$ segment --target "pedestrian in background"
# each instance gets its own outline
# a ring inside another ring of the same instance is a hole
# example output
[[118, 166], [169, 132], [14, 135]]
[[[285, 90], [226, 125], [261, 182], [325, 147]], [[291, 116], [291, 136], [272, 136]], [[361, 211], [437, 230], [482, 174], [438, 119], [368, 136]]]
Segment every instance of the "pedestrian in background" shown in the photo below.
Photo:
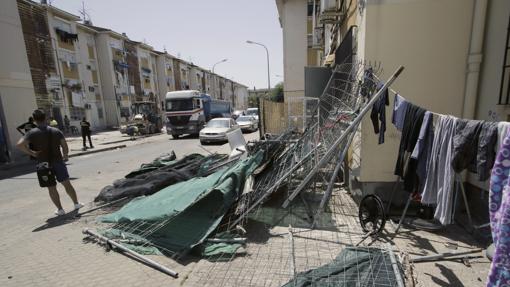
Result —
[[26, 122], [22, 124], [16, 128], [22, 135], [24, 135], [29, 131], [34, 128], [37, 127], [32, 117], [29, 117], [27, 122]]
[[52, 117], [51, 116], [49, 123], [50, 126], [54, 128], [57, 128], [58, 130], [58, 122]]
[[65, 115], [64, 118], [64, 131], [67, 133], [69, 133], [70, 129], [70, 121], [67, 115]]
[[80, 121], [82, 140], [83, 138], [83, 149], [85, 150], [87, 149], [86, 144], [86, 139], [88, 136], [89, 145], [90, 143], [90, 148], [94, 148], [94, 146], [92, 144], [91, 137], [91, 133], [90, 124], [86, 119], [84, 116], [81, 122]]
[[[17, 127], [18, 132], [20, 132], [23, 136], [27, 133], [32, 129], [37, 127], [37, 126], [34, 122], [34, 121], [33, 117], [29, 117], [27, 122], [24, 123]], [[35, 160], [35, 158], [31, 156], [30, 157], [31, 160]], [[30, 143], [29, 148], [31, 148], [32, 150], [33, 147]], [[23, 132], [22, 130], [23, 128]]]
[[[78, 200], [76, 192], [69, 179], [68, 171], [65, 163], [68, 159], [68, 155], [69, 149], [66, 141], [62, 133], [59, 129], [47, 126], [45, 113], [41, 110], [34, 110], [33, 117], [37, 127], [32, 129], [27, 133], [18, 141], [17, 146], [21, 151], [37, 159], [37, 173], [40, 186], [48, 188], [50, 198], [57, 208], [55, 214], [59, 216], [66, 214], [61, 204], [59, 194], [56, 187], [56, 181], [60, 182], [64, 187], [68, 195], [73, 201], [75, 211], [83, 206]], [[31, 143], [32, 148], [28, 147]]]

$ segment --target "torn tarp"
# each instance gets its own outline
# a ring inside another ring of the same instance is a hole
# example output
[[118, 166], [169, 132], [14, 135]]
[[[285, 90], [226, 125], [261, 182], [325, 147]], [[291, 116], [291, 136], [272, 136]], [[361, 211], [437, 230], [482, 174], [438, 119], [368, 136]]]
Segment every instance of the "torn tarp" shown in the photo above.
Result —
[[155, 159], [150, 163], [142, 164], [139, 169], [133, 171], [126, 175], [125, 178], [131, 178], [141, 174], [149, 172], [157, 169], [161, 167], [167, 166], [171, 164], [176, 160], [176, 156], [173, 150], [172, 152], [168, 154], [164, 154], [160, 156]]
[[99, 218], [100, 221], [110, 223], [118, 223], [109, 233], [114, 234], [116, 229], [120, 230], [124, 239], [139, 239], [140, 236], [162, 252], [167, 254], [184, 253], [200, 243], [215, 230], [225, 214], [243, 191], [244, 181], [259, 165], [263, 157], [262, 153], [260, 152], [235, 164], [231, 167], [222, 169], [206, 177], [197, 177], [168, 187], [150, 196], [136, 198], [117, 212]]
[[353, 286], [398, 286], [397, 282], [403, 278], [396, 278], [401, 274], [395, 275], [395, 273], [389, 251], [377, 248], [359, 247], [346, 247], [340, 253], [332, 262], [314, 269], [299, 273], [290, 281], [284, 285], [288, 287], [323, 286], [336, 286], [340, 287]]
[[199, 154], [191, 154], [179, 160], [170, 160], [171, 156], [158, 158], [149, 165], [128, 174], [127, 178], [117, 180], [111, 185], [104, 187], [94, 201], [101, 201], [110, 202], [125, 197], [134, 197], [144, 195], [150, 195], [166, 187], [179, 182], [185, 181], [193, 177], [198, 176], [203, 172], [203, 167], [211, 164], [226, 158], [226, 156], [216, 154], [205, 157]]

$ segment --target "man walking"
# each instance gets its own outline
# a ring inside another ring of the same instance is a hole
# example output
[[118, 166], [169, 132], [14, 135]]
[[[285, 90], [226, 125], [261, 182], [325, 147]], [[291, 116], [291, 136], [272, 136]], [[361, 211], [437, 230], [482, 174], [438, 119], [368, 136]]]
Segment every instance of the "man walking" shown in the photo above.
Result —
[[29, 131], [34, 128], [37, 127], [32, 117], [29, 117], [28, 121], [22, 124], [16, 128], [22, 135], [24, 135]]
[[[46, 125], [46, 116], [43, 110], [34, 110], [33, 117], [37, 127], [31, 130], [27, 133], [18, 141], [17, 146], [21, 151], [31, 156], [35, 157], [39, 165], [46, 165], [49, 170], [50, 175], [55, 175], [57, 181], [61, 183], [65, 188], [66, 192], [73, 201], [75, 210], [80, 208], [84, 205], [79, 203], [76, 192], [69, 179], [67, 168], [64, 162], [68, 160], [68, 154], [69, 150], [65, 138], [60, 130]], [[50, 186], [43, 185], [40, 178], [40, 185], [48, 188], [50, 198], [57, 208], [55, 214], [60, 216], [66, 213], [61, 204], [58, 191], [53, 177], [53, 183], [48, 181]], [[46, 178], [42, 180], [47, 180]]]
[[88, 137], [90, 148], [94, 148], [92, 144], [91, 137], [90, 123], [88, 121], [87, 122], [85, 117], [84, 116], [81, 122], [80, 121], [82, 140], [83, 138], [83, 150], [85, 150], [87, 149], [86, 144], [86, 137]]

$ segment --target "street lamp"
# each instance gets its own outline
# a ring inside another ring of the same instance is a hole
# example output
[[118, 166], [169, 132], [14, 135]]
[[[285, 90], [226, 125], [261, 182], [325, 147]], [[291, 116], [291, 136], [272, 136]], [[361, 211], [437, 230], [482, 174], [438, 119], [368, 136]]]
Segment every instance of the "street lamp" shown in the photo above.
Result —
[[[217, 64], [223, 63], [229, 60], [226, 58], [224, 59], [223, 59], [214, 64], [212, 68], [212, 72], [214, 75], [214, 69]], [[214, 84], [214, 92], [216, 95], [216, 80], [215, 78], [213, 82]], [[221, 83], [220, 85], [220, 91], [221, 89]], [[220, 93], [221, 95], [221, 92]]]
[[223, 60], [219, 61], [213, 65], [212, 69], [212, 73], [214, 73], [214, 69], [216, 65], [227, 61], [229, 60], [225, 58], [226, 59], [221, 59]]
[[[270, 79], [270, 74], [269, 57], [269, 53], [267, 48], [264, 44], [256, 42], [249, 40], [248, 39], [245, 43], [258, 45], [264, 47], [266, 51], [267, 63], [267, 68], [268, 88], [267, 93], [269, 94], [271, 90]], [[265, 117], [261, 117], [260, 110], [260, 100], [261, 99], [257, 98], [257, 103], [259, 120], [258, 123], [259, 132], [259, 136], [262, 140], [263, 137], [262, 126], [265, 130]]]
[[263, 44], [256, 42], [248, 40], [245, 43], [258, 45], [264, 47], [266, 51], [267, 61], [267, 68], [268, 86], [268, 93], [269, 93], [271, 88], [270, 81], [270, 74], [269, 57], [269, 53], [267, 47]]

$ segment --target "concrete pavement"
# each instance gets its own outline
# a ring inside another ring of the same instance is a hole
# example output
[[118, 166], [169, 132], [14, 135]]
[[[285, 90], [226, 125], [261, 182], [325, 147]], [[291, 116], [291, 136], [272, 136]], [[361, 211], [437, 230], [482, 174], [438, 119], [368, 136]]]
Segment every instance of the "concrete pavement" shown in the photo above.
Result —
[[[51, 203], [46, 191], [38, 187], [35, 173], [28, 173], [17, 177], [1, 180], [0, 189], [0, 245], [0, 286], [164, 286], [175, 286], [179, 281], [155, 271], [135, 261], [113, 252], [105, 253], [104, 249], [93, 244], [83, 244], [82, 228], [93, 225], [94, 216], [85, 216], [81, 219], [54, 226], [45, 221], [53, 215], [54, 207]], [[208, 153], [200, 147], [198, 139], [187, 138], [174, 140], [165, 134], [143, 139], [143, 144], [133, 144], [123, 149], [92, 154], [71, 158], [68, 164], [69, 171], [81, 202], [88, 203], [99, 193], [100, 189], [134, 169], [139, 167], [141, 163], [148, 162], [163, 153], [174, 150], [179, 158], [190, 153]], [[229, 144], [205, 146], [210, 152], [230, 153]], [[72, 203], [59, 184], [58, 188], [62, 203], [66, 210], [71, 210]], [[171, 267], [177, 263], [158, 255], [157, 260]], [[257, 139], [258, 133], [246, 134], [247, 139]]]
[[[48, 221], [54, 210], [46, 191], [38, 187], [35, 173], [28, 173], [0, 181], [0, 255], [0, 286], [231, 286], [277, 286], [286, 282], [289, 275], [278, 270], [288, 270], [289, 239], [276, 235], [284, 233], [287, 228], [276, 227], [270, 232], [275, 234], [264, 244], [255, 242], [248, 246], [248, 257], [236, 259], [233, 263], [212, 263], [205, 260], [178, 262], [163, 256], [149, 256], [154, 260], [181, 273], [178, 279], [172, 278], [115, 252], [106, 252], [98, 245], [83, 241], [84, 237], [81, 232], [84, 227], [95, 228], [96, 212], [77, 219], [62, 221]], [[179, 158], [190, 153], [207, 153], [200, 145], [198, 139], [186, 138], [175, 140], [163, 134], [132, 143], [123, 149], [85, 155], [70, 159], [68, 168], [81, 202], [86, 203], [85, 211], [101, 188], [161, 154], [174, 150]], [[328, 262], [342, 247], [331, 243], [331, 239], [353, 243], [353, 239], [361, 238], [363, 234], [357, 221], [357, 207], [350, 197], [340, 194], [340, 201], [331, 213], [337, 216], [336, 224], [345, 231], [338, 232], [319, 230], [313, 241], [296, 238], [296, 255], [301, 255], [299, 271]], [[422, 286], [483, 286], [489, 266], [488, 260], [484, 258], [470, 259], [469, 268], [464, 262], [456, 260], [439, 262], [421, 263], [416, 266], [416, 275]], [[471, 237], [458, 227], [452, 226], [440, 233], [402, 229], [400, 235], [393, 239], [396, 248], [407, 251], [413, 256], [432, 254], [440, 252], [452, 251], [449, 243], [457, 242], [459, 250], [468, 250], [478, 247]], [[226, 145], [205, 145], [210, 152], [228, 153], [230, 148]], [[72, 202], [58, 185], [63, 206], [69, 211], [72, 207]], [[258, 138], [258, 133], [244, 134], [247, 140]], [[383, 243], [392, 236], [386, 232], [382, 237]], [[80, 141], [70, 140], [70, 145], [81, 145]], [[103, 137], [112, 140], [113, 135]], [[320, 250], [319, 255], [311, 252]]]

